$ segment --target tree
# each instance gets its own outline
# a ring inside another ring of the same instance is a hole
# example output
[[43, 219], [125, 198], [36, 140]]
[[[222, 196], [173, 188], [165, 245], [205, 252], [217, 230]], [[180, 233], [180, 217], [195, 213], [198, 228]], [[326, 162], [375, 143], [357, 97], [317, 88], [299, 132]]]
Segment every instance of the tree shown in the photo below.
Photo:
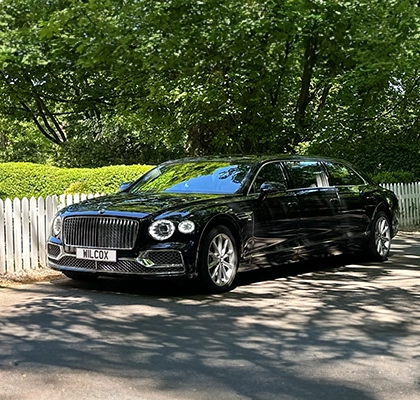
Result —
[[[28, 0], [3, 0], [0, 4], [0, 20], [2, 25], [0, 57], [2, 75], [0, 112], [14, 119], [32, 121], [44, 136], [61, 147], [60, 154], [69, 148], [73, 157], [78, 146], [99, 144], [106, 151], [110, 143], [151, 151], [151, 160], [185, 154], [311, 152], [344, 157], [373, 168], [392, 164], [380, 149], [397, 139], [406, 143], [416, 139], [416, 146], [412, 146], [413, 156], [419, 152], [418, 137], [419, 6], [411, 0], [264, 0], [211, 0], [199, 2], [190, 0], [91, 0], [87, 1], [69, 0], [42, 1]], [[371, 158], [364, 149], [367, 143], [376, 156]], [[136, 147], [123, 143], [138, 143]]]

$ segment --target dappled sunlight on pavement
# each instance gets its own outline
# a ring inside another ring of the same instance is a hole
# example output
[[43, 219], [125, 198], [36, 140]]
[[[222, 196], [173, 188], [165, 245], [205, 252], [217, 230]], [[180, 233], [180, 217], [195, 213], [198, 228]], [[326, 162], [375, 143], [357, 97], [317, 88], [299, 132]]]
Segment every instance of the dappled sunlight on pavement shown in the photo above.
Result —
[[62, 399], [84, 398], [85, 387], [71, 385], [72, 379], [82, 383], [87, 378], [89, 387], [105, 399], [112, 390], [126, 399], [139, 398], [139, 393], [147, 393], [146, 399], [357, 399], [417, 399], [419, 391], [420, 331], [420, 237], [400, 235], [394, 244], [392, 257], [384, 263], [370, 263], [346, 256], [293, 264], [274, 269], [241, 273], [234, 291], [217, 295], [202, 295], [190, 288], [170, 283], [101, 279], [93, 283], [79, 283], [64, 279], [53, 282], [10, 289], [1, 312], [0, 325], [0, 370], [3, 382], [0, 386], [0, 395], [14, 393], [15, 376], [25, 374], [32, 387], [30, 394], [40, 399], [53, 398], [58, 387]]

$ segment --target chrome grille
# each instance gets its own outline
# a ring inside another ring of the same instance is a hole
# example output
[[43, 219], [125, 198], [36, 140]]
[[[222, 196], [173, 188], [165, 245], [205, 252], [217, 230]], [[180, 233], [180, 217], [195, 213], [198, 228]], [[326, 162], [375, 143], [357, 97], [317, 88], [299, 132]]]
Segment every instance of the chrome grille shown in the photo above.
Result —
[[101, 217], [81, 216], [79, 217], [68, 217], [64, 219], [63, 226], [63, 241], [66, 246], [81, 247], [107, 248], [111, 249], [122, 250], [132, 249], [134, 247], [139, 227], [139, 222], [131, 219], [111, 217]]

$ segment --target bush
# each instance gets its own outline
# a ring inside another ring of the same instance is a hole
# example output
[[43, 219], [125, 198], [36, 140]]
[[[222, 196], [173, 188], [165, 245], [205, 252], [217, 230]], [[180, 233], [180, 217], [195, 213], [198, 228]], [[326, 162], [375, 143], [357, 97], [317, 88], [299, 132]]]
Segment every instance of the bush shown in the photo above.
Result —
[[73, 195], [76, 194], [89, 193], [89, 190], [84, 182], [72, 182], [70, 185], [64, 192], [65, 195], [69, 194]]
[[121, 183], [135, 180], [151, 168], [149, 165], [133, 165], [127, 166], [123, 165], [89, 169], [87, 168], [61, 168], [44, 165], [28, 163], [3, 163], [0, 168], [0, 198], [4, 198], [45, 197], [49, 195], [59, 195], [65, 193], [76, 194], [80, 189], [87, 193], [111, 193], [117, 191]]
[[417, 179], [415, 179], [415, 174], [411, 172], [403, 171], [392, 171], [394, 172], [386, 171], [382, 171], [372, 176], [371, 178], [374, 182], [378, 184], [385, 183], [408, 183], [413, 182]]

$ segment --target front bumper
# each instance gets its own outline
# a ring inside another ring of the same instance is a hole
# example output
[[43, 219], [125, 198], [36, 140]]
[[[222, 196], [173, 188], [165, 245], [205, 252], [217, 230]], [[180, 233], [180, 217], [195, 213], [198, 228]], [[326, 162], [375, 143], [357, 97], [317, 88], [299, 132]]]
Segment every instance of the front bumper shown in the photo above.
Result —
[[99, 275], [131, 275], [161, 278], [165, 277], [186, 276], [189, 269], [184, 256], [183, 252], [177, 249], [153, 249], [142, 251], [135, 257], [118, 257], [116, 262], [80, 259], [73, 253], [66, 253], [62, 245], [56, 243], [48, 242], [47, 246], [48, 262], [49, 267], [56, 270], [63, 271], [84, 272], [95, 273]]

